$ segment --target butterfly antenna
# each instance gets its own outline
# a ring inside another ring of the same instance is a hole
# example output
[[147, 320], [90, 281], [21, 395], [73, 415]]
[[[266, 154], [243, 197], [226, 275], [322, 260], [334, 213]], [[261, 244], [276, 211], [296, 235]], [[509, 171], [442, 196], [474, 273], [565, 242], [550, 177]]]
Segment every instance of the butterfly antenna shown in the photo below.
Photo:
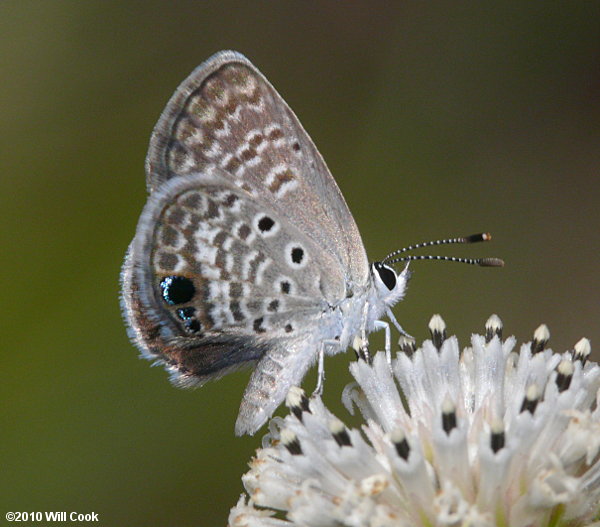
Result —
[[411, 245], [393, 252], [386, 256], [381, 262], [388, 265], [404, 261], [423, 260], [439, 260], [456, 262], [487, 267], [500, 267], [504, 266], [503, 260], [496, 258], [481, 258], [477, 259], [427, 255], [423, 256], [409, 255], [397, 257], [397, 256], [407, 252], [425, 247], [452, 244], [466, 244], [490, 241], [492, 237], [490, 233], [477, 233], [469, 236], [429, 241]]

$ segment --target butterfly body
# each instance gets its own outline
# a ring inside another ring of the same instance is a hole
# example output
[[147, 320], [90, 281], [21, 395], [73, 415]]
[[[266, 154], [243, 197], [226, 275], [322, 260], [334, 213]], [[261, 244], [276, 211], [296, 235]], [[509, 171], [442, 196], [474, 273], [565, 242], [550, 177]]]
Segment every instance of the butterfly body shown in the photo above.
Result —
[[149, 197], [127, 255], [122, 274], [122, 301], [130, 337], [146, 357], [164, 363], [176, 385], [197, 386], [246, 365], [256, 366], [242, 401], [235, 432], [254, 433], [282, 402], [291, 386], [298, 384], [320, 353], [343, 352], [356, 336], [364, 336], [375, 328], [377, 320], [403, 295], [408, 273], [397, 274], [382, 263], [369, 266], [359, 231], [338, 188], [316, 148], [288, 106], [270, 84], [246, 58], [235, 52], [220, 52], [196, 69], [175, 92], [153, 132], [146, 164]]

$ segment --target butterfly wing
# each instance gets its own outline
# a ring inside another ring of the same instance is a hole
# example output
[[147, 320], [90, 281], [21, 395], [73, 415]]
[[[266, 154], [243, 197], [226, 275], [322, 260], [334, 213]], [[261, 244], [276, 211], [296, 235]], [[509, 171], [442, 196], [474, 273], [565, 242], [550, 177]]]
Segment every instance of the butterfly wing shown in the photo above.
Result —
[[324, 250], [335, 256], [350, 285], [363, 286], [368, 278], [368, 263], [359, 231], [340, 191], [322, 157], [290, 108], [262, 74], [241, 54], [230, 51], [221, 51], [199, 66], [179, 87], [167, 105], [153, 133], [146, 163], [148, 187], [152, 193], [166, 181], [174, 177], [219, 169], [224, 171], [234, 184], [242, 188], [255, 188], [281, 214], [286, 216]]
[[[257, 361], [267, 352], [285, 355], [316, 332], [324, 313], [328, 312], [331, 298], [339, 298], [345, 291], [344, 276], [328, 271], [337, 264], [332, 256], [322, 252], [316, 244], [285, 217], [270, 209], [270, 204], [231, 183], [226, 175], [217, 170], [207, 174], [173, 178], [152, 194], [143, 211], [126, 263], [123, 278], [125, 312], [128, 319], [132, 338], [146, 356], [164, 362], [171, 371], [174, 382], [181, 385], [197, 385], [245, 364]], [[314, 349], [299, 361], [308, 367], [316, 354]]]
[[146, 356], [165, 363], [176, 383], [186, 385], [200, 384], [246, 364], [259, 362], [246, 391], [236, 426], [237, 433], [255, 432], [281, 402], [292, 384], [298, 384], [326, 340], [338, 338], [342, 325], [331, 309], [368, 283], [368, 264], [360, 235], [343, 197], [316, 148], [288, 106], [260, 72], [241, 54], [226, 51], [217, 54], [200, 66], [181, 84], [167, 105], [153, 133], [146, 163], [149, 197], [123, 268], [123, 303], [131, 337]]

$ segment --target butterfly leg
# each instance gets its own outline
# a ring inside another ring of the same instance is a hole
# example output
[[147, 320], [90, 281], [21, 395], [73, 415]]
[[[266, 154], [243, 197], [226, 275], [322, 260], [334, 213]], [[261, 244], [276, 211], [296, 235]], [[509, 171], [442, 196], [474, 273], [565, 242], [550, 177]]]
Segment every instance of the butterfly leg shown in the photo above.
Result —
[[368, 346], [368, 341], [366, 329], [369, 306], [369, 302], [366, 302], [363, 311], [363, 317], [361, 330], [360, 335], [356, 335], [353, 344], [353, 346], [357, 355], [357, 359], [362, 359], [368, 364], [372, 364], [372, 358], [369, 351]]
[[317, 384], [313, 393], [313, 395], [321, 396], [323, 392], [325, 378], [324, 363], [324, 358], [326, 347], [329, 346], [333, 347], [335, 351], [335, 349], [339, 349], [340, 345], [339, 341], [335, 340], [324, 340], [321, 344], [320, 349], [318, 355], [318, 371]]
[[391, 346], [391, 334], [390, 325], [386, 322], [381, 320], [377, 320], [374, 324], [374, 330], [381, 330], [381, 329], [385, 330], [385, 352], [387, 361], [390, 368], [392, 367]]
[[386, 309], [386, 314], [401, 334], [410, 339], [414, 339], [413, 337], [406, 332], [398, 322], [390, 308]]

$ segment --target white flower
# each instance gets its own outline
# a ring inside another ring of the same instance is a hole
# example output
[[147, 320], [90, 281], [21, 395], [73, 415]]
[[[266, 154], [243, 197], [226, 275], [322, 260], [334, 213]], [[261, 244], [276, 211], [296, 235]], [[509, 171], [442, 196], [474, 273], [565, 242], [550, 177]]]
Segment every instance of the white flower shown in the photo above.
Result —
[[349, 429], [326, 408], [318, 395], [308, 400], [300, 388], [292, 388], [287, 402], [292, 412], [284, 419], [275, 417], [242, 482], [251, 499], [242, 498], [230, 512], [229, 525], [259, 527], [323, 526], [416, 527], [444, 526], [487, 527], [600, 526], [600, 367], [589, 360], [590, 343], [584, 338], [572, 350], [559, 355], [545, 348], [550, 335], [545, 325], [536, 330], [533, 341], [515, 351], [515, 338], [501, 339], [502, 323], [495, 315], [486, 323], [486, 336], [473, 335], [470, 346], [461, 353], [455, 337], [446, 338], [443, 319], [436, 315], [430, 324], [432, 337], [418, 350], [405, 338], [391, 368], [384, 353], [375, 354], [371, 365], [360, 359], [349, 367], [356, 381], [345, 388], [342, 399], [351, 414], [357, 407], [365, 420], [362, 430]]

